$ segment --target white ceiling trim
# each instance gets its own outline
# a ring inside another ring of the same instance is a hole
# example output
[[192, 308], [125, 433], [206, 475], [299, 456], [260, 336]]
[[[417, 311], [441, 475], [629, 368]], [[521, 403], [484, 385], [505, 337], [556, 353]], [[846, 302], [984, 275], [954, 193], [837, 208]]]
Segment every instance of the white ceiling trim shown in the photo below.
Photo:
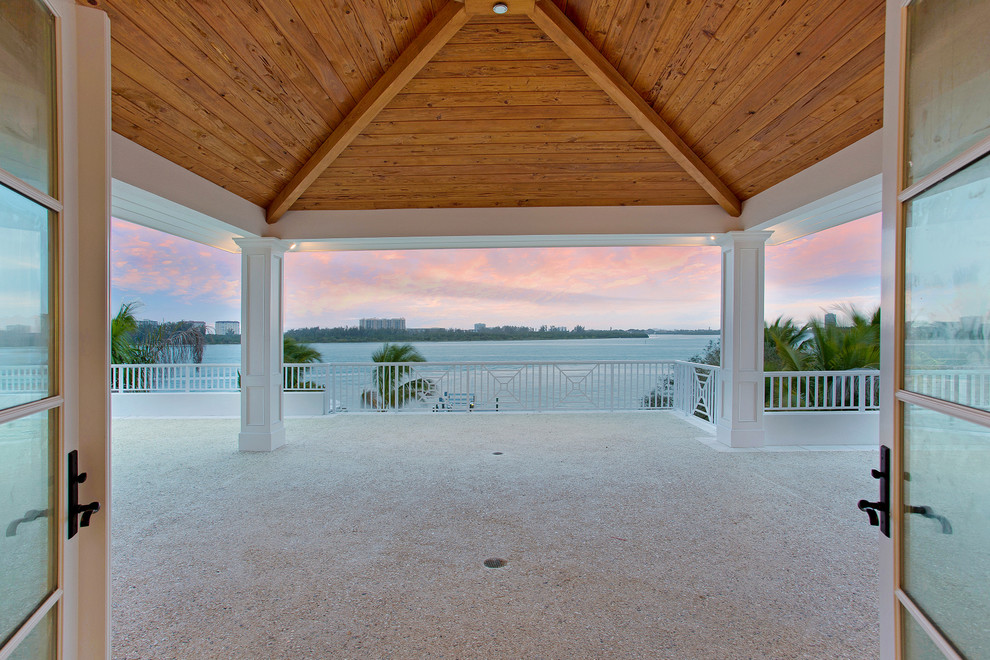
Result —
[[239, 247], [234, 243], [234, 238], [254, 236], [239, 228], [121, 181], [114, 179], [112, 183], [112, 206], [111, 213], [113, 217], [234, 253], [240, 253]]

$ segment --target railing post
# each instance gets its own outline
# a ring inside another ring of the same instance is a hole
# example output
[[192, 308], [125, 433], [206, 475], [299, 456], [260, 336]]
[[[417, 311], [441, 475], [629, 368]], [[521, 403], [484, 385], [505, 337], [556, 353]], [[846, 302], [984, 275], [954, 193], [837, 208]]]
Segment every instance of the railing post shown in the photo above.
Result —
[[859, 404], [858, 408], [860, 412], [865, 412], [866, 408], [866, 378], [865, 374], [860, 374], [858, 378], [859, 378]]

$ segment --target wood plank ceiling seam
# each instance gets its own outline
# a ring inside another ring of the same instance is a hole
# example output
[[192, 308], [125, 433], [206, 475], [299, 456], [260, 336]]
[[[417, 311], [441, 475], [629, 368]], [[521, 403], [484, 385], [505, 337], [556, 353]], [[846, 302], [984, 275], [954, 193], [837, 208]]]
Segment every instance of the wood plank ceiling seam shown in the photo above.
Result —
[[[484, 0], [470, 0], [473, 16], [373, 118], [290, 208], [319, 209], [424, 207], [711, 204], [712, 199], [580, 66], [530, 19], [534, 0], [507, 0], [518, 14], [492, 17]], [[106, 10], [112, 23], [113, 130], [258, 205], [268, 206], [447, 3], [438, 0], [76, 0]], [[672, 0], [553, 0], [553, 5], [604, 60], [740, 200], [749, 198], [879, 128], [882, 114], [883, 0], [721, 0], [709, 3]]]
[[268, 208], [266, 218], [269, 223], [275, 223], [326, 168], [352, 141], [378, 113], [435, 54], [457, 30], [467, 22], [468, 16], [462, 7], [449, 2], [396, 60], [395, 64], [382, 75], [341, 124], [336, 127], [327, 139], [302, 168], [276, 196]]
[[[553, 3], [541, 0], [529, 14], [529, 18], [626, 114], [610, 120], [604, 112], [587, 119], [569, 117], [489, 119], [487, 129], [504, 136], [522, 132], [617, 132], [639, 128], [655, 141], [718, 203], [731, 215], [738, 216], [742, 210], [740, 201], [697, 155], [692, 152], [616, 70]], [[374, 110], [372, 104], [358, 103], [362, 108], [349, 131], [334, 129], [334, 134], [276, 198], [268, 209], [267, 220], [274, 223], [309, 190], [335, 159], [361, 135], [417, 135], [430, 132], [435, 121], [443, 119], [445, 135], [471, 134], [477, 127], [475, 119], [457, 120], [440, 113], [425, 121], [410, 120], [407, 113], [399, 113], [395, 121], [369, 116], [373, 111], [378, 116], [384, 109], [384, 103]], [[447, 68], [437, 46], [431, 56], [437, 63], [422, 63], [416, 78], [409, 76], [400, 88], [390, 92], [393, 99], [401, 90], [410, 93], [434, 92], [451, 89], [451, 82], [441, 74], [449, 70], [451, 78], [463, 76], [471, 89], [478, 89], [478, 82], [470, 67], [466, 69], [456, 41], [447, 54], [457, 65]], [[579, 82], [578, 69], [568, 73], [566, 66], [545, 64], [558, 59], [525, 60], [507, 68], [486, 61], [497, 53], [486, 53], [474, 43], [468, 43], [464, 54], [484, 60], [473, 69], [488, 74], [519, 74], [524, 80], [525, 89], [532, 90], [532, 77], [552, 71], [552, 88], [557, 92], [570, 73]], [[469, 184], [459, 188], [457, 180], [447, 173], [443, 183], [436, 181], [437, 189], [429, 189], [422, 181], [420, 190], [436, 193], [442, 188], [452, 193], [471, 192]], [[352, 191], [374, 193], [374, 179], [369, 184], [350, 187], [338, 184], [333, 189], [338, 199]], [[560, 192], [544, 180], [533, 175], [518, 183], [541, 183], [539, 193]], [[555, 54], [550, 48], [543, 50], [534, 46], [523, 55], [548, 57]], [[432, 48], [441, 31], [437, 30], [426, 43], [413, 42], [417, 48]], [[478, 192], [486, 192], [486, 181], [474, 183]], [[435, 78], [441, 80], [437, 88], [430, 88], [428, 81]], [[666, 184], [665, 191], [676, 195], [678, 189]], [[505, 83], [488, 80], [488, 84], [504, 87]], [[533, 70], [541, 66], [550, 71]], [[510, 181], [502, 176], [501, 184]]]

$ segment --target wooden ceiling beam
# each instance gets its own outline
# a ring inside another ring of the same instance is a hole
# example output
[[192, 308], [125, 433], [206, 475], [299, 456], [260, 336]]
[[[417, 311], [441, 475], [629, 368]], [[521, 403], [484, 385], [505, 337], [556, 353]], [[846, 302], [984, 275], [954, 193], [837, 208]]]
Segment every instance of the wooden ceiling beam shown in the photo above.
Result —
[[731, 216], [738, 217], [741, 213], [741, 201], [639, 94], [631, 85], [551, 0], [537, 0], [534, 9], [530, 15], [533, 21], [567, 54], [644, 130]]
[[328, 138], [276, 196], [267, 209], [266, 217], [269, 224], [275, 223], [299, 198], [339, 155], [375, 118], [378, 114], [461, 28], [470, 18], [461, 2], [449, 1], [412, 42], [334, 130]]

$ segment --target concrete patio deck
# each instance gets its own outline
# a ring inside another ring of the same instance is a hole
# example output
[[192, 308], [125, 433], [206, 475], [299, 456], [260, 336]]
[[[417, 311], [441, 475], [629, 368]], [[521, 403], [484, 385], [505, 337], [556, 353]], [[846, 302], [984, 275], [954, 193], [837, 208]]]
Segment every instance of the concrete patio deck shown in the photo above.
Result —
[[[719, 452], [697, 440], [705, 432], [670, 413], [485, 415], [348, 415], [287, 421], [288, 446], [270, 454], [238, 454], [236, 419], [115, 420], [113, 431], [113, 654], [115, 658], [868, 658], [878, 657], [877, 533], [854, 506], [858, 498], [875, 496], [876, 451]], [[508, 560], [505, 568], [484, 568], [488, 557]]]

